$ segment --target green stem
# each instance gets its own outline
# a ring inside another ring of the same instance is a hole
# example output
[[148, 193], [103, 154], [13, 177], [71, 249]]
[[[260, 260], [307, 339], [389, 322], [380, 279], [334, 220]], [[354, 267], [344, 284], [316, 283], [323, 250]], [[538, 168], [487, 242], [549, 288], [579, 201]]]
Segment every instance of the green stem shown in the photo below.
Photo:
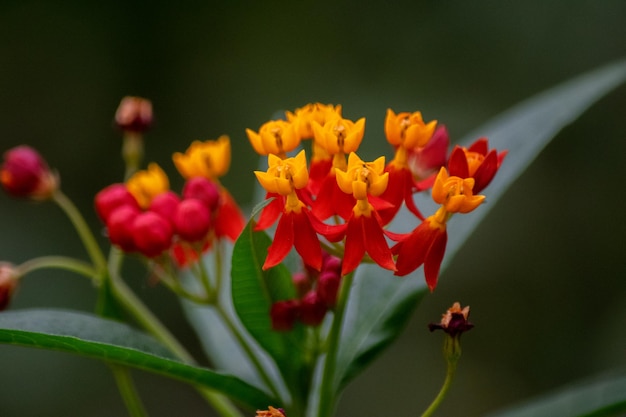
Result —
[[[446, 377], [444, 382], [438, 394], [430, 405], [426, 410], [420, 417], [431, 417], [438, 408], [444, 399], [450, 387], [455, 375], [459, 356], [454, 357], [450, 356], [447, 359], [447, 368]], [[453, 338], [446, 335], [446, 338]]]
[[255, 354], [250, 346], [229, 316], [222, 307], [221, 305], [216, 303], [214, 307], [218, 313], [223, 322], [235, 338], [259, 374], [274, 396], [276, 398], [281, 398], [278, 390], [275, 384], [271, 379], [261, 364], [259, 359]]
[[122, 398], [131, 417], [146, 417], [147, 414], [142, 402], [136, 390], [132, 377], [128, 368], [114, 364], [108, 364], [111, 370], [115, 379]]
[[320, 388], [318, 411], [318, 417], [328, 417], [332, 416], [337, 396], [335, 382], [338, 350], [345, 311], [347, 305], [349, 293], [352, 286], [354, 274], [351, 273], [343, 277], [339, 298], [334, 313], [332, 325], [327, 340], [328, 346], [325, 360]]
[[94, 265], [98, 271], [105, 271], [107, 266], [106, 260], [95, 238], [83, 217], [77, 208], [69, 198], [58, 189], [53, 195], [52, 198], [66, 214], [74, 226], [80, 237]]
[[23, 263], [17, 268], [18, 272], [18, 276], [22, 276], [37, 270], [47, 268], [54, 268], [67, 270], [87, 277], [93, 279], [98, 276], [97, 271], [89, 264], [80, 260], [68, 257], [60, 256], [44, 256], [31, 259]]
[[[139, 324], [174, 353], [178, 358], [187, 363], [192, 364], [196, 363], [195, 359], [188, 352], [159, 320], [143, 303], [132, 291], [121, 278], [118, 271], [119, 271], [122, 258], [122, 253], [116, 249], [112, 249], [109, 259], [109, 269], [110, 273], [109, 277], [112, 291], [115, 297], [126, 310], [137, 320]], [[198, 386], [196, 387], [199, 392], [216, 411], [223, 417], [244, 417], [241, 413], [230, 401], [227, 397], [207, 388]]]

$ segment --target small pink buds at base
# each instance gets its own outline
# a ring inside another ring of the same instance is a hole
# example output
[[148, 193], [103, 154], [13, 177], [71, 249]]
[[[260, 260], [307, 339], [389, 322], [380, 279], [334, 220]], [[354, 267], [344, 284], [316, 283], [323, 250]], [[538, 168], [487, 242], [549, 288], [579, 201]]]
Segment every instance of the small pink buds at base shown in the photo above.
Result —
[[94, 202], [97, 213], [102, 221], [106, 222], [111, 213], [120, 207], [126, 205], [128, 205], [139, 210], [139, 206], [133, 195], [128, 190], [124, 184], [120, 183], [116, 183], [108, 186], [101, 190], [96, 196]]
[[124, 205], [111, 212], [106, 221], [107, 231], [110, 242], [119, 247], [125, 252], [133, 252], [137, 250], [134, 240], [132, 230], [132, 226], [135, 219], [141, 212], [138, 208], [128, 205]]
[[175, 231], [183, 241], [194, 242], [203, 240], [207, 235], [212, 225], [210, 212], [206, 205], [200, 200], [193, 198], [189, 198], [184, 200], [179, 204], [173, 217]]
[[320, 325], [326, 315], [327, 309], [325, 302], [321, 298], [316, 291], [309, 291], [302, 299], [300, 305], [300, 319], [305, 325], [312, 326], [316, 326]]
[[165, 219], [169, 221], [172, 226], [174, 226], [174, 217], [177, 211], [179, 205], [181, 201], [179, 197], [172, 191], [166, 191], [166, 192], [159, 194], [153, 198], [147, 210], [154, 212], [158, 214]]
[[191, 177], [185, 184], [182, 193], [184, 199], [192, 198], [200, 200], [207, 206], [210, 211], [214, 211], [218, 207], [220, 200], [220, 191], [218, 186], [215, 182], [203, 177]]
[[134, 242], [138, 250], [144, 255], [148, 257], [156, 257], [171, 247], [173, 231], [168, 221], [156, 213], [148, 211], [140, 214], [135, 217], [132, 226], [132, 233]]
[[276, 331], [288, 331], [292, 329], [300, 313], [300, 307], [298, 302], [294, 300], [287, 300], [283, 301], [279, 301], [273, 304], [270, 311], [270, 315], [272, 324], [272, 329]]
[[16, 289], [18, 285], [18, 276], [17, 278], [15, 267], [11, 264], [3, 262], [0, 262], [0, 311], [1, 311], [7, 308]]
[[10, 149], [4, 153], [4, 161], [0, 169], [0, 183], [6, 192], [16, 197], [31, 198], [37, 200], [42, 200], [49, 199], [59, 186], [59, 180], [57, 175], [51, 171], [46, 162], [39, 154], [36, 150], [28, 146], [23, 145]]

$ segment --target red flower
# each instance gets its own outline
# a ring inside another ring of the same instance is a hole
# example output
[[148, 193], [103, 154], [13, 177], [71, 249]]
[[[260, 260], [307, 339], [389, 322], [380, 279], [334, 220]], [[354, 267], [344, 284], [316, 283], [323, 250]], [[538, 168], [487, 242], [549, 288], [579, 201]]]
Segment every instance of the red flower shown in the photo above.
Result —
[[406, 275], [415, 270], [423, 264], [426, 282], [431, 292], [435, 289], [437, 283], [440, 267], [445, 251], [447, 240], [446, 224], [438, 221], [434, 215], [427, 218], [415, 229], [406, 237], [391, 248], [392, 252], [398, 255], [396, 262], [397, 271], [395, 275], [402, 276]]
[[475, 183], [472, 191], [476, 194], [483, 190], [493, 179], [508, 151], [503, 151], [499, 153], [494, 149], [488, 150], [488, 140], [485, 138], [481, 138], [476, 141], [468, 148], [457, 146], [453, 149], [448, 162], [448, 167], [450, 175], [462, 178], [474, 178]]
[[439, 125], [430, 140], [424, 147], [409, 149], [407, 157], [407, 163], [416, 180], [417, 187], [417, 191], [425, 190], [431, 187], [440, 168], [445, 165], [449, 143], [449, 136], [445, 125]]

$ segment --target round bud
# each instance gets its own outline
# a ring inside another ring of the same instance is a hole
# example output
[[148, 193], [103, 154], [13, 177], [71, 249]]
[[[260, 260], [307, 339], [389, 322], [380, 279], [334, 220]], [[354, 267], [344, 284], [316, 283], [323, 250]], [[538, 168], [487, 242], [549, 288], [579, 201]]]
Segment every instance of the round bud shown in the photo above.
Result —
[[189, 242], [193, 242], [203, 240], [207, 235], [211, 227], [211, 215], [209, 210], [203, 202], [194, 198], [186, 198], [178, 206], [173, 218], [175, 231], [179, 235], [181, 239]]
[[132, 226], [132, 233], [135, 245], [142, 254], [148, 257], [156, 257], [166, 250], [170, 248], [172, 242], [173, 232], [172, 228], [169, 222], [158, 214], [153, 212], [148, 211], [139, 214], [134, 220]]
[[96, 211], [101, 220], [106, 223], [109, 216], [113, 211], [122, 206], [128, 205], [139, 210], [139, 207], [137, 202], [133, 196], [128, 190], [124, 184], [120, 183], [112, 184], [106, 187], [96, 194], [94, 201]]
[[220, 198], [220, 191], [218, 185], [214, 182], [204, 177], [192, 177], [185, 182], [182, 193], [184, 199], [193, 198], [200, 200], [208, 207], [211, 212], [215, 210], [218, 206]]
[[112, 211], [107, 217], [106, 222], [108, 236], [112, 244], [120, 247], [125, 252], [132, 252], [137, 250], [132, 231], [132, 226], [135, 219], [140, 213], [139, 209], [130, 205], [124, 205]]

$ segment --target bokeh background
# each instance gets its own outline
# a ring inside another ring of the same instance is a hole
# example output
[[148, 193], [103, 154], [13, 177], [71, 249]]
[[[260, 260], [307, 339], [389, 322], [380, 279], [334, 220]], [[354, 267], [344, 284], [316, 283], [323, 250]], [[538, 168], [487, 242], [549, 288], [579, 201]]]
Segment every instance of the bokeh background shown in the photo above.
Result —
[[[626, 2], [620, 0], [436, 1], [361, 2], [301, 1], [148, 2], [115, 0], [106, 2], [1, 1], [0, 8], [0, 151], [25, 142], [36, 147], [61, 174], [64, 191], [77, 202], [96, 231], [100, 226], [91, 207], [94, 193], [121, 178], [120, 135], [112, 127], [112, 116], [122, 96], [133, 93], [153, 100], [157, 122], [147, 137], [147, 159], [157, 161], [176, 178], [170, 154], [185, 149], [191, 141], [229, 134], [235, 148], [231, 171], [224, 181], [241, 204], [251, 205], [256, 161], [243, 130], [257, 128], [279, 110], [293, 109], [309, 102], [342, 103], [346, 118], [368, 118], [362, 156], [366, 159], [388, 151], [382, 129], [386, 109], [423, 112], [424, 116], [446, 124], [454, 140], [523, 99], [587, 70], [626, 56]], [[457, 379], [439, 415], [478, 416], [581, 379], [626, 368], [626, 271], [623, 168], [626, 161], [626, 87], [621, 86], [561, 133], [500, 201], [441, 278], [436, 293], [425, 297], [399, 341], [343, 394], [339, 415], [417, 415], [434, 396], [444, 375], [440, 336], [425, 329], [455, 300], [471, 306], [476, 329], [464, 337], [464, 352]], [[126, 413], [106, 366], [98, 361], [62, 354], [0, 345], [0, 417], [122, 416]], [[67, 220], [55, 205], [20, 202], [0, 194], [0, 259], [19, 263], [40, 254], [85, 256]], [[11, 308], [58, 307], [92, 311], [96, 293], [86, 279], [55, 271], [34, 273], [24, 280]], [[137, 382], [152, 416], [210, 416], [196, 392], [184, 385], [138, 371]], [[153, 287], [139, 267], [130, 284], [197, 353], [197, 340], [185, 323], [176, 300], [160, 287]]]

